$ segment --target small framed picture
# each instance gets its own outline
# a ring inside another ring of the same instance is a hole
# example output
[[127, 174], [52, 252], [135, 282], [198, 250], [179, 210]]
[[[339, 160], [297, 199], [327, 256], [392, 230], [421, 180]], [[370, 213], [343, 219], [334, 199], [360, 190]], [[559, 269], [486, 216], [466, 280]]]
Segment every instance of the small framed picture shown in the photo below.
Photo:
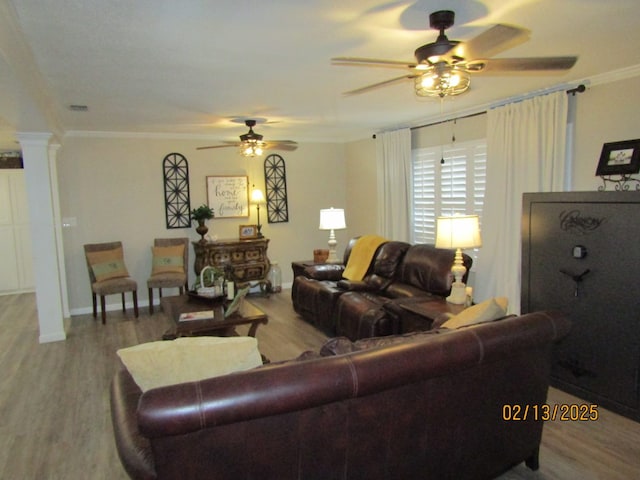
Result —
[[640, 172], [640, 139], [631, 140], [608, 143], [604, 143], [596, 173], [597, 176], [621, 174], [632, 174]]
[[258, 234], [257, 225], [240, 225], [239, 230], [239, 238], [242, 239], [254, 239], [258, 237]]

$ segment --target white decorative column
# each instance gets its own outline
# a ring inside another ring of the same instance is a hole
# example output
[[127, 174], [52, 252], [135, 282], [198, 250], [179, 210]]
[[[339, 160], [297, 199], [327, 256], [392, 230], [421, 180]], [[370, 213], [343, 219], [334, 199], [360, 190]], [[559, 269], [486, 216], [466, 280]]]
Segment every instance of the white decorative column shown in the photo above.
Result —
[[65, 264], [64, 250], [62, 230], [62, 220], [60, 212], [57, 169], [57, 153], [61, 145], [58, 143], [53, 143], [49, 145], [49, 155], [50, 177], [52, 191], [53, 223], [56, 237], [57, 257], [61, 288], [61, 296], [63, 312], [63, 318], [69, 318], [70, 314], [68, 302], [68, 294]]
[[62, 282], [61, 265], [58, 251], [62, 249], [62, 245], [58, 248], [56, 225], [55, 205], [54, 198], [57, 194], [57, 187], [54, 183], [56, 169], [52, 172], [49, 156], [49, 147], [50, 133], [19, 133], [17, 137], [21, 145], [23, 158], [30, 218], [33, 255], [33, 268], [35, 280], [37, 306], [40, 331], [39, 342], [43, 343], [66, 340], [63, 321]]

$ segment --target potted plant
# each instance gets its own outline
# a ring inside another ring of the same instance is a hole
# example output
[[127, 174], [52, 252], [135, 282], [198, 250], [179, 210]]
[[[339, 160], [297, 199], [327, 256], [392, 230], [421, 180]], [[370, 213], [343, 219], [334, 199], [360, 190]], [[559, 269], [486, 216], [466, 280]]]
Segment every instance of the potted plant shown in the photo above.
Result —
[[198, 226], [196, 228], [196, 232], [201, 235], [201, 242], [205, 242], [204, 237], [208, 231], [208, 227], [204, 224], [206, 220], [214, 218], [214, 212], [207, 204], [203, 204], [196, 209], [191, 210], [191, 220], [194, 220], [198, 222]]

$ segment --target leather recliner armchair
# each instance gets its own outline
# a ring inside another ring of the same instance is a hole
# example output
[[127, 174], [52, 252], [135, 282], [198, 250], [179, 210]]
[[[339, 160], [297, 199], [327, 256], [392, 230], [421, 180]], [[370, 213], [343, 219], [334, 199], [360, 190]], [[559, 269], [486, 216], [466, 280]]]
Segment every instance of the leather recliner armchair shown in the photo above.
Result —
[[[366, 274], [362, 281], [352, 281], [341, 278], [345, 266], [328, 265], [317, 265], [306, 267], [301, 275], [295, 276], [292, 289], [292, 302], [296, 312], [329, 335], [341, 335], [353, 340], [369, 337], [390, 335], [399, 332], [401, 309], [386, 308], [390, 302], [403, 301], [410, 298], [431, 299], [437, 302], [446, 302], [445, 298], [449, 295], [452, 281], [451, 268], [454, 258], [454, 251], [425, 244], [411, 245], [405, 242], [389, 241], [381, 245], [377, 250]], [[465, 282], [473, 259], [463, 253], [463, 262], [467, 270], [464, 278]], [[344, 262], [348, 262], [350, 251], [356, 239], [352, 239], [345, 251]]]

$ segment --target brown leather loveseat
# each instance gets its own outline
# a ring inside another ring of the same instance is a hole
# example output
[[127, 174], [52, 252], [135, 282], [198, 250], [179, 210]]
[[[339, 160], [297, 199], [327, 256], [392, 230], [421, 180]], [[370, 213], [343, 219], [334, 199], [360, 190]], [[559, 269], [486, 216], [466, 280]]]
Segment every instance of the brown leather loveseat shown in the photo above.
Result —
[[[389, 308], [388, 304], [413, 298], [428, 299], [444, 303], [451, 290], [451, 269], [454, 259], [454, 251], [425, 244], [412, 245], [397, 241], [388, 241], [379, 246], [374, 255], [368, 270], [362, 281], [345, 280], [342, 276], [357, 238], [353, 238], [345, 250], [343, 264], [324, 264], [308, 266], [295, 274], [291, 293], [294, 310], [306, 320], [331, 336], [345, 336], [353, 340], [399, 333], [399, 309]], [[463, 253], [463, 262], [467, 270], [464, 279], [465, 283], [472, 264], [472, 258]]]
[[119, 371], [111, 386], [111, 412], [117, 449], [124, 467], [132, 479], [290, 480], [337, 479], [491, 479], [523, 461], [536, 470], [543, 423], [538, 417], [516, 418], [515, 414], [528, 406], [546, 404], [552, 344], [566, 335], [571, 322], [558, 312], [537, 312], [453, 330], [442, 329], [352, 342], [343, 337], [331, 339], [318, 354], [306, 353], [303, 358], [200, 381], [157, 388], [142, 393], [126, 370]]

